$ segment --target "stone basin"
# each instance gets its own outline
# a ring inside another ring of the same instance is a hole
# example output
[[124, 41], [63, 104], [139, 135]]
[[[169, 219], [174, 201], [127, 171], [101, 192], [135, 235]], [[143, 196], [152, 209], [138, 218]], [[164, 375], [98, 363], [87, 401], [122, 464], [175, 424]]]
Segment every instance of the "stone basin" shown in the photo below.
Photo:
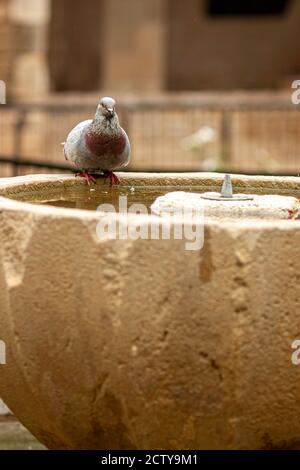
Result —
[[[83, 182], [71, 176], [50, 175], [0, 179], [0, 339], [6, 343], [6, 365], [0, 365], [0, 396], [20, 420], [43, 444], [52, 449], [235, 449], [300, 448], [300, 368], [292, 363], [292, 343], [300, 337], [300, 222], [296, 220], [244, 220], [205, 220], [204, 245], [200, 251], [185, 251], [184, 240], [115, 240], [98, 236], [95, 230], [104, 213], [31, 203], [88, 191]], [[212, 174], [143, 174], [125, 173], [120, 187], [147, 187], [205, 191], [219, 189], [224, 175]], [[235, 175], [233, 185], [240, 193], [275, 194], [300, 197], [300, 178], [254, 177]], [[104, 188], [106, 183], [100, 179], [96, 188]]]

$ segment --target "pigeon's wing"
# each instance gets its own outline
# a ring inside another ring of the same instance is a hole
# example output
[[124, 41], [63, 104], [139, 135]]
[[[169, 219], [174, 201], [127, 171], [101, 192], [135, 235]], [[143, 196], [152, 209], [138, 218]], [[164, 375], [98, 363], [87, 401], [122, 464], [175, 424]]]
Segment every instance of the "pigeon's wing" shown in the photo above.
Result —
[[131, 151], [131, 147], [129, 138], [127, 134], [123, 128], [121, 128], [126, 141], [125, 147], [123, 152], [121, 156], [120, 157], [120, 161], [118, 167], [120, 169], [128, 165], [128, 164], [130, 160]]
[[65, 159], [68, 160], [73, 161], [77, 153], [82, 138], [82, 134], [85, 129], [92, 123], [92, 119], [90, 119], [81, 122], [74, 127], [69, 133], [63, 148], [64, 152]]

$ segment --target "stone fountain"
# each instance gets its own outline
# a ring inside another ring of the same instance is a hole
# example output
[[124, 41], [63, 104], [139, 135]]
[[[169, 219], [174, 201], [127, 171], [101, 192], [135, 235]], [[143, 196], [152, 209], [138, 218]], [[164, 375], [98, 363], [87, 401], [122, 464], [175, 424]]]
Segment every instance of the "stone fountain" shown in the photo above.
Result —
[[[37, 204], [36, 201], [67, 197], [77, 191], [88, 191], [82, 182], [71, 176], [40, 175], [0, 180], [0, 339], [6, 343], [6, 365], [0, 365], [0, 396], [26, 427], [50, 449], [252, 449], [300, 447], [300, 369], [292, 363], [292, 343], [299, 338], [300, 310], [300, 224], [297, 219], [300, 178], [232, 176], [235, 194], [248, 194], [252, 206], [257, 195], [285, 195], [293, 199], [287, 205], [283, 204], [268, 217], [246, 217], [241, 210], [238, 217], [214, 215], [205, 220], [203, 249], [196, 251], [184, 250], [184, 240], [115, 240], [97, 236], [96, 226], [103, 216], [102, 212]], [[122, 176], [121, 188], [163, 188], [163, 192], [187, 191], [218, 194], [225, 175], [211, 174], [141, 174], [127, 173]], [[107, 184], [100, 179], [95, 190]], [[206, 199], [207, 204], [219, 204]]]

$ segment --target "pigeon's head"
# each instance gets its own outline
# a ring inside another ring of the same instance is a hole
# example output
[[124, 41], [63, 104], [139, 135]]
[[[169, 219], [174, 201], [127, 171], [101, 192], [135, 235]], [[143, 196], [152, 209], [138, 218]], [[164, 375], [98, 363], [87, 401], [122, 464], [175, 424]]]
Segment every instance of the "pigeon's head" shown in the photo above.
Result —
[[100, 101], [97, 109], [97, 113], [109, 119], [113, 118], [115, 115], [115, 111], [116, 103], [114, 99], [109, 97], [103, 97]]

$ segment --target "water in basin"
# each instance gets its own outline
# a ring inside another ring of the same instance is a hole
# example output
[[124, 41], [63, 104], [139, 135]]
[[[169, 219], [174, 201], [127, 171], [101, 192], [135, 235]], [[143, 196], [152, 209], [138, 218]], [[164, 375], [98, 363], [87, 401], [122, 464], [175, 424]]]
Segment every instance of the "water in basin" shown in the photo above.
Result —
[[[34, 203], [59, 207], [81, 209], [95, 211], [102, 203], [112, 204], [117, 211], [119, 205], [119, 196], [127, 196], [127, 204], [142, 203], [149, 209], [156, 198], [172, 191], [181, 191], [199, 193], [210, 191], [220, 192], [220, 186], [206, 186], [202, 185], [196, 186], [172, 186], [142, 186], [98, 187], [76, 187], [70, 188], [66, 191], [60, 191], [48, 189], [45, 191], [34, 191], [30, 193], [22, 193], [13, 195], [13, 199]], [[284, 191], [277, 188], [266, 188], [262, 191], [255, 188], [239, 188], [236, 191], [240, 193], [265, 194], [275, 194], [289, 196], [300, 197], [300, 191], [292, 191], [290, 190]]]
[[[93, 186], [78, 185], [72, 186], [45, 188], [38, 187], [33, 191], [24, 190], [19, 193], [14, 193], [11, 198], [36, 204], [49, 205], [64, 208], [69, 208], [94, 211], [102, 204], [108, 204], [105, 208], [100, 210], [119, 212], [119, 210], [124, 211], [124, 201], [121, 202], [122, 208], [120, 210], [120, 196], [127, 196], [125, 207], [129, 208], [133, 204], [143, 204], [150, 213], [150, 207], [158, 197], [163, 196], [169, 193], [181, 191], [187, 193], [202, 193], [210, 191], [220, 193], [220, 185], [181, 185], [159, 185], [147, 186], [143, 185], [127, 186], [116, 186], [112, 187], [99, 185]], [[289, 188], [267, 187], [263, 188], [251, 187], [235, 187], [235, 193], [239, 193], [256, 194], [261, 196], [266, 195], [275, 195], [267, 204], [267, 208], [264, 207], [266, 203], [259, 202], [259, 209], [253, 212], [252, 208], [247, 206], [243, 208], [238, 204], [234, 210], [234, 203], [228, 202], [222, 209], [221, 205], [217, 210], [213, 208], [205, 208], [206, 215], [214, 217], [247, 218], [298, 218], [299, 210], [299, 206], [292, 201], [277, 204], [275, 196], [291, 196], [299, 198], [299, 190]]]
[[[100, 187], [92, 188], [77, 188], [67, 192], [60, 194], [56, 191], [51, 194], [51, 191], [43, 192], [35, 192], [30, 195], [26, 195], [26, 199], [20, 196], [14, 198], [20, 200], [26, 200], [26, 202], [50, 205], [58, 207], [71, 208], [89, 210], [97, 210], [100, 204], [112, 204], [117, 211], [119, 204], [119, 196], [127, 196], [127, 202], [129, 206], [135, 203], [139, 204], [143, 204], [149, 209], [156, 198], [172, 191], [181, 191], [203, 193], [209, 189], [206, 187], [198, 187], [170, 186], [144, 187], [140, 186], [138, 187], [111, 187], [106, 188]], [[212, 189], [218, 191], [219, 187]], [[209, 190], [212, 190], [210, 185]]]

